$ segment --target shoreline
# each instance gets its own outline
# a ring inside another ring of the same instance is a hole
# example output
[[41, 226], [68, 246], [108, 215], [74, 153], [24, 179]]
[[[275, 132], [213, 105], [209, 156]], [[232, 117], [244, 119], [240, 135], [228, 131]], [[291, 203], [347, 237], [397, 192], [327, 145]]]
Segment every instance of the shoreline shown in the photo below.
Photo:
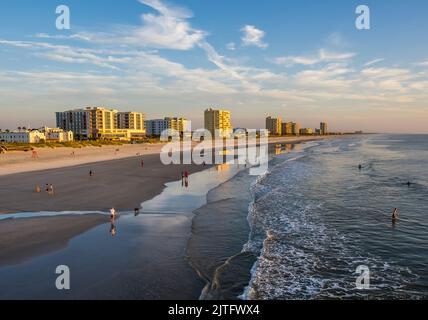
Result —
[[[88, 180], [87, 172], [94, 164], [84, 164], [72, 167], [67, 167], [34, 172], [26, 172], [0, 177], [0, 192], [4, 192], [7, 203], [19, 203], [21, 210], [13, 210], [13, 212], [68, 211], [105, 211], [114, 206], [119, 211], [131, 211], [132, 206], [118, 206], [114, 200], [124, 203], [131, 201], [142, 203], [153, 198], [161, 193], [165, 188], [165, 183], [179, 180], [180, 170], [192, 168], [190, 172], [194, 173], [210, 168], [196, 165], [184, 166], [163, 166], [160, 162], [158, 154], [145, 155], [145, 168], [140, 168], [136, 157], [99, 162], [95, 163], [96, 179]], [[8, 265], [21, 261], [27, 261], [40, 256], [47, 255], [65, 250], [71, 240], [81, 235], [87, 234], [89, 230], [109, 222], [108, 218], [101, 215], [86, 215], [76, 217], [62, 216], [15, 219], [8, 219], [0, 221], [0, 225], [8, 223], [10, 229], [16, 231], [8, 233], [7, 240], [11, 245], [8, 254]], [[36, 194], [32, 189], [32, 184], [27, 188], [28, 181], [42, 177], [46, 180], [48, 176], [53, 179], [66, 180], [66, 184], [56, 184], [61, 191], [54, 197], [50, 198], [45, 194]], [[65, 189], [63, 195], [61, 187], [73, 186], [73, 181], [86, 181], [82, 191], [77, 188]], [[144, 193], [141, 189], [123, 187], [123, 182], [127, 186], [135, 186], [134, 177], [140, 184], [142, 179], [145, 183]], [[19, 193], [20, 187], [31, 193], [31, 197], [25, 197], [25, 201], [21, 201], [23, 197], [16, 198]], [[125, 191], [111, 200], [113, 194], [117, 195], [118, 191], [113, 184], [120, 184]], [[191, 226], [189, 229], [180, 236], [190, 239], [192, 235]], [[298, 144], [306, 141], [299, 139], [291, 141], [287, 139], [284, 143]], [[63, 230], [65, 223], [67, 231], [60, 235], [54, 231]], [[26, 249], [12, 245], [18, 242], [22, 243]], [[270, 143], [270, 148], [282, 141], [276, 140]], [[107, 199], [111, 202], [107, 205], [98, 205]], [[0, 211], [8, 206], [2, 200]], [[53, 247], [51, 243], [60, 243], [58, 247]], [[118, 179], [125, 174], [126, 179], [122, 180]], [[79, 203], [75, 203], [75, 197], [79, 197]], [[98, 175], [102, 176], [101, 181], [97, 180]], [[43, 234], [43, 239], [37, 235]], [[79, 228], [75, 225], [79, 221]], [[74, 207], [63, 208], [69, 205]], [[65, 210], [54, 210], [61, 208]], [[4, 262], [0, 266], [4, 266]]]
[[[35, 148], [38, 153], [38, 159], [32, 159], [30, 152], [15, 151], [5, 154], [0, 155], [0, 177], [16, 174], [25, 173], [80, 166], [83, 165], [89, 165], [103, 162], [143, 157], [150, 155], [159, 154], [165, 143], [157, 144], [127, 144], [119, 146], [86, 147], [78, 149], [66, 147], [59, 147], [54, 149], [44, 148]], [[279, 143], [300, 143], [328, 139], [338, 137], [333, 135], [331, 136], [274, 137], [269, 138], [268, 145]]]
[[[8, 214], [22, 212], [39, 212], [44, 211], [53, 212], [76, 211], [106, 211], [113, 207], [121, 211], [132, 211], [145, 201], [149, 200], [162, 192], [166, 183], [180, 180], [182, 172], [187, 170], [191, 174], [211, 167], [193, 164], [187, 165], [162, 165], [159, 155], [161, 146], [156, 146], [159, 150], [152, 149], [145, 154], [135, 155], [135, 151], [141, 150], [142, 146], [135, 146], [141, 149], [135, 149], [115, 159], [93, 161], [75, 164], [67, 162], [62, 167], [44, 168], [50, 161], [42, 162], [43, 169], [35, 171], [36, 167], [22, 168], [20, 172], [8, 171], [7, 175], [1, 174], [8, 170], [4, 167], [0, 171], [0, 192], [5, 198], [0, 203], [0, 214]], [[324, 139], [328, 139], [330, 137], [306, 137], [308, 139], [283, 137], [269, 139], [269, 147], [278, 144], [295, 144]], [[45, 189], [46, 184], [52, 184], [55, 189], [55, 196], [51, 197], [46, 194]], [[35, 189], [37, 185], [42, 189], [41, 193], [36, 193]], [[140, 159], [144, 159], [144, 168], [140, 164]], [[94, 177], [89, 176], [90, 171], [94, 171]], [[54, 158], [52, 162], [57, 163], [59, 158]]]

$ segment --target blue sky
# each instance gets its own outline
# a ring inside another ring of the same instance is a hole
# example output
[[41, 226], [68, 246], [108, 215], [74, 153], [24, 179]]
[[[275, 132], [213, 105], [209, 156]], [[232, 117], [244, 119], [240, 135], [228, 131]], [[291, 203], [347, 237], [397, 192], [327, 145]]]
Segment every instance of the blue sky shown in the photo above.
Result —
[[[179, 0], [175, 1], [151, 0], [77, 0], [61, 1], [6, 0], [0, 2], [0, 128], [11, 128], [24, 125], [38, 126], [43, 124], [54, 125], [54, 111], [84, 106], [102, 105], [123, 110], [137, 110], [145, 112], [149, 119], [172, 115], [189, 117], [197, 128], [202, 125], [203, 110], [209, 106], [230, 109], [233, 113], [234, 126], [262, 127], [267, 115], [280, 116], [287, 120], [299, 121], [303, 126], [316, 127], [321, 120], [328, 121], [334, 130], [358, 130], [394, 132], [428, 132], [428, 5], [426, 0], [356, 1], [331, 0], [269, 1]], [[355, 8], [361, 4], [368, 5], [371, 13], [371, 29], [363, 31], [355, 29]], [[55, 8], [61, 4], [69, 5], [71, 12], [71, 30], [57, 30]]]

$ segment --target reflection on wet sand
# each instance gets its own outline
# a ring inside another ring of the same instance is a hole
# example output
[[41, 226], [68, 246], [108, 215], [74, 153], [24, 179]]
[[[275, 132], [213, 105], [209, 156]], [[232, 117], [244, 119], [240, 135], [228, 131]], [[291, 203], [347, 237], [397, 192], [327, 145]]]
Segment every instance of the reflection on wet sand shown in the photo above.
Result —
[[112, 237], [116, 236], [117, 232], [117, 230], [114, 220], [112, 220], [110, 229], [110, 233]]
[[301, 147], [301, 145], [299, 144], [277, 144], [275, 147], [275, 155], [280, 155], [288, 152], [295, 151], [300, 151]]
[[230, 169], [230, 165], [228, 164], [222, 164], [217, 166], [217, 170], [218, 172], [225, 171], [229, 170]]

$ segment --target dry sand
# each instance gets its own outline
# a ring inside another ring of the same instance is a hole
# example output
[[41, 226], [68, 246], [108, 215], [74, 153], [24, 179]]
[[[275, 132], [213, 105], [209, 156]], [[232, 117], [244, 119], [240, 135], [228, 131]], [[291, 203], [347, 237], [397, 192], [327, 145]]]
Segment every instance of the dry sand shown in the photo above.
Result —
[[38, 159], [32, 159], [32, 152], [9, 152], [5, 154], [0, 154], [0, 176], [17, 173], [37, 171], [65, 167], [74, 166], [82, 164], [121, 159], [131, 157], [139, 154], [143, 155], [159, 153], [163, 145], [164, 144], [128, 144], [120, 146], [111, 146], [76, 148], [70, 148], [62, 147], [53, 149], [51, 148], [36, 148]]

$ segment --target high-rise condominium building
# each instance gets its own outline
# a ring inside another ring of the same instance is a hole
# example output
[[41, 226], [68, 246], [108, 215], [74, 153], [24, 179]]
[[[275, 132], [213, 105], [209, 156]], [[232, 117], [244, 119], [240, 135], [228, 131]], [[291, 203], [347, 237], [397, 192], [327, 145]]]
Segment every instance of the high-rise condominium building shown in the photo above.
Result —
[[163, 119], [148, 120], [144, 122], [147, 130], [147, 135], [152, 136], [160, 136], [163, 131], [171, 129], [175, 130], [181, 134], [191, 131], [191, 122], [184, 118], [171, 117], [167, 117]]
[[323, 135], [327, 135], [328, 133], [328, 124], [325, 122], [321, 122], [320, 125], [320, 134]]
[[269, 117], [266, 118], [266, 128], [269, 132], [270, 135], [281, 135], [282, 133], [282, 119], [280, 118], [273, 118], [269, 116]]
[[142, 113], [134, 112], [121, 112], [117, 113], [117, 120], [118, 128], [121, 129], [139, 130], [143, 130], [145, 129], [144, 122], [144, 116]]
[[295, 135], [299, 135], [300, 133], [300, 124], [298, 123], [294, 123], [293, 121], [292, 126], [292, 134]]
[[143, 114], [130, 112], [121, 113], [116, 110], [111, 110], [101, 107], [89, 108], [71, 110], [63, 112], [57, 112], [56, 115], [57, 126], [62, 129], [72, 131], [77, 139], [114, 139], [129, 140], [133, 138], [139, 138], [145, 135], [145, 131], [143, 121], [144, 117]]
[[211, 132], [213, 138], [216, 137], [228, 137], [232, 134], [233, 130], [231, 122], [231, 112], [224, 110], [215, 110], [211, 108], [206, 110], [205, 109], [204, 117], [205, 129]]
[[168, 128], [171, 129], [178, 131], [181, 134], [185, 132], [190, 132], [191, 130], [191, 128], [190, 121], [184, 118], [172, 117], [166, 117], [165, 120], [168, 121]]
[[282, 123], [282, 135], [293, 135], [293, 123], [291, 122], [285, 122], [287, 123]]
[[300, 134], [303, 135], [312, 135], [314, 134], [314, 130], [311, 128], [304, 128], [300, 129]]

